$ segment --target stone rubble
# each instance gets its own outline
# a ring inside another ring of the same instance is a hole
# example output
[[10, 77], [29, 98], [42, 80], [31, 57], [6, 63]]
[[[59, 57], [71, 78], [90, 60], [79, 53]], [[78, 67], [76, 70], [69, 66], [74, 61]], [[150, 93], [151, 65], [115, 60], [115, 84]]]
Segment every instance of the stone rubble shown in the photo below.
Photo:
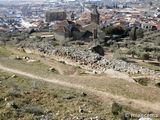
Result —
[[60, 47], [54, 47], [53, 45], [47, 44], [46, 45], [42, 44], [43, 42], [41, 41], [37, 43], [37, 40], [33, 45], [33, 40], [30, 44], [27, 40], [26, 44], [25, 41], [21, 41], [23, 42], [18, 45], [15, 45], [21, 48], [24, 48], [26, 52], [27, 51], [31, 53], [34, 52], [38, 53], [42, 55], [50, 56], [50, 57], [55, 59], [59, 61], [64, 61], [65, 63], [77, 66], [79, 66], [88, 70], [92, 70], [96, 73], [100, 73], [104, 72], [104, 74], [107, 70], [112, 69], [112, 70], [124, 73], [133, 75], [134, 74], [144, 74], [151, 75], [153, 74], [160, 75], [160, 72], [152, 70], [139, 66], [136, 65], [132, 63], [128, 63], [122, 60], [120, 60], [112, 58], [107, 58], [91, 51], [91, 50], [73, 46], [67, 47], [58, 46]]

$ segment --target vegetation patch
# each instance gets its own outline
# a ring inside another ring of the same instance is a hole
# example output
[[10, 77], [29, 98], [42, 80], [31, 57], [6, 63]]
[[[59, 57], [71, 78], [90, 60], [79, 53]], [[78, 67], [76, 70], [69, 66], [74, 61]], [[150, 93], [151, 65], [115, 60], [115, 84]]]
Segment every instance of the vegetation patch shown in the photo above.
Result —
[[154, 85], [160, 88], [160, 82], [159, 82]]
[[0, 46], [0, 57], [9, 57], [9, 56], [13, 54], [9, 51], [7, 51], [5, 47]]
[[149, 79], [147, 78], [137, 78], [133, 80], [135, 80], [135, 82], [136, 82], [143, 86], [147, 86], [149, 82]]

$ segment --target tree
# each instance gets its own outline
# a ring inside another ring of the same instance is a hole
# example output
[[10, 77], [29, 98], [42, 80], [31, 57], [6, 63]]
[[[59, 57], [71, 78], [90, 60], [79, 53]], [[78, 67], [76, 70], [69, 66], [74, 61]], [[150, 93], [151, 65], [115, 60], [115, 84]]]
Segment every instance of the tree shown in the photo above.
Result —
[[151, 5], [153, 4], [150, 0], [149, 5], [149, 6], [153, 6]]
[[133, 27], [130, 33], [130, 37], [132, 40], [136, 40], [137, 36], [136, 35], [136, 27]]
[[160, 63], [160, 55], [157, 56], [157, 61], [159, 61]]
[[140, 28], [136, 30], [136, 38], [143, 38], [144, 36], [144, 32], [142, 28]]
[[111, 25], [112, 26], [110, 26], [106, 28], [105, 27], [105, 32], [106, 34], [111, 36], [112, 38], [112, 35], [123, 35], [124, 33], [124, 29], [122, 27], [118, 26], [115, 27]]
[[124, 28], [124, 36], [128, 36], [129, 34], [130, 29], [128, 28]]

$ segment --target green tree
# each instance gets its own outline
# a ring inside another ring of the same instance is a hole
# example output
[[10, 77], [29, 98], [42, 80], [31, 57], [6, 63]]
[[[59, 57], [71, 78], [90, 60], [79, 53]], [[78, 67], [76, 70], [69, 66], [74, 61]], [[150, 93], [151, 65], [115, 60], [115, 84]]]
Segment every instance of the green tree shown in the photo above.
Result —
[[159, 61], [160, 63], [160, 55], [157, 56], [157, 61]]
[[130, 33], [130, 37], [132, 40], [136, 40], [137, 36], [136, 35], [136, 27], [133, 27]]
[[136, 38], [143, 38], [144, 36], [144, 32], [142, 28], [138, 28], [136, 31]]
[[111, 36], [114, 35], [123, 35], [124, 33], [124, 29], [123, 28], [119, 26], [114, 26], [116, 27], [112, 26], [108, 26], [110, 27], [105, 28], [105, 32], [106, 34]]

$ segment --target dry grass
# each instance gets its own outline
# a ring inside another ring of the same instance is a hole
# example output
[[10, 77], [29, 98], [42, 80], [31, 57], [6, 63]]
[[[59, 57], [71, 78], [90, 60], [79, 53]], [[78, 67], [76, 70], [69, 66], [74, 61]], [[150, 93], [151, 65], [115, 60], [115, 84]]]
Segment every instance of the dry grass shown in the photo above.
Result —
[[[0, 72], [0, 78], [2, 83], [0, 85], [1, 92], [0, 97], [0, 119], [3, 120], [10, 119], [14, 120], [21, 119], [29, 120], [31, 119], [42, 118], [42, 115], [49, 115], [47, 116], [53, 119], [73, 119], [74, 116], [78, 116], [80, 118], [88, 118], [92, 117], [92, 118], [97, 116], [103, 120], [107, 118], [111, 118], [114, 116], [111, 114], [106, 114], [110, 112], [110, 106], [101, 102], [97, 102], [97, 97], [89, 94], [88, 95], [84, 97], [81, 93], [81, 92], [74, 89], [59, 86], [49, 83], [24, 77], [23, 76], [19, 76], [15, 78], [11, 78], [11, 74]], [[12, 101], [19, 108], [10, 107], [6, 107], [7, 102], [8, 103]], [[79, 106], [83, 109], [83, 113], [79, 113]]]
[[[110, 105], [115, 99], [107, 98], [103, 99], [103, 96], [99, 96], [97, 99], [95, 95], [90, 95], [86, 97], [82, 97], [80, 92], [75, 90], [76, 89], [71, 89], [59, 86], [58, 88], [54, 85], [49, 83], [31, 79], [25, 77], [20, 77], [8, 79], [11, 75], [4, 74], [1, 78], [6, 78], [6, 86], [10, 87], [5, 88], [1, 96], [3, 103], [1, 107], [2, 109], [5, 105], [4, 102], [4, 98], [7, 97], [4, 91], [8, 91], [8, 95], [13, 95], [9, 100], [20, 101], [15, 103], [19, 106], [23, 106], [22, 108], [28, 111], [32, 111], [27, 107], [32, 106], [33, 111], [39, 111], [39, 113], [44, 112], [44, 107], [52, 111], [51, 117], [59, 119], [68, 116], [68, 120], [72, 118], [68, 114], [79, 115], [78, 108], [80, 106], [87, 104], [87, 107], [83, 107], [88, 110], [96, 111], [91, 114], [85, 113], [84, 115], [88, 117], [96, 115], [103, 117], [107, 116], [111, 120], [115, 119], [116, 120], [119, 118], [114, 118], [110, 112]], [[0, 64], [7, 67], [11, 68], [15, 68], [25, 72], [34, 74], [40, 76], [44, 78], [46, 77], [51, 79], [54, 78], [63, 81], [69, 82], [69, 83], [81, 85], [101, 91], [110, 93], [116, 96], [117, 95], [125, 97], [125, 98], [141, 100], [147, 101], [155, 103], [160, 103], [159, 94], [159, 88], [151, 86], [143, 86], [137, 83], [131, 83], [126, 80], [119, 79], [115, 79], [111, 78], [104, 74], [97, 75], [79, 74], [85, 71], [80, 68], [64, 64], [51, 59], [47, 57], [42, 57], [38, 55], [33, 54], [29, 54], [22, 52], [16, 51], [16, 49], [10, 48], [11, 52], [3, 48], [3, 51], [9, 53], [7, 57], [0, 59]], [[16, 54], [21, 57], [25, 55], [41, 61], [33, 63], [28, 63], [24, 60], [15, 60], [13, 59]], [[29, 112], [25, 114], [21, 111], [19, 112], [24, 114], [20, 116], [23, 118], [29, 117], [29, 119], [37, 117], [32, 115], [32, 112]], [[15, 115], [12, 114], [8, 110], [3, 110], [3, 115], [5, 111], [8, 116], [10, 113], [12, 117], [15, 116], [19, 116], [19, 113], [13, 112]], [[132, 109], [132, 106], [125, 106], [125, 111], [129, 111], [130, 113], [137, 112]], [[50, 72], [52, 71], [48, 71], [48, 68], [52, 66], [58, 71], [55, 73]], [[16, 91], [16, 95], [20, 96], [20, 98], [15, 98], [14, 93]], [[24, 94], [25, 91], [29, 92], [29, 94]], [[121, 101], [121, 102], [123, 106], [123, 101]], [[137, 108], [141, 108], [138, 105]], [[56, 112], [60, 111], [60, 113]]]

